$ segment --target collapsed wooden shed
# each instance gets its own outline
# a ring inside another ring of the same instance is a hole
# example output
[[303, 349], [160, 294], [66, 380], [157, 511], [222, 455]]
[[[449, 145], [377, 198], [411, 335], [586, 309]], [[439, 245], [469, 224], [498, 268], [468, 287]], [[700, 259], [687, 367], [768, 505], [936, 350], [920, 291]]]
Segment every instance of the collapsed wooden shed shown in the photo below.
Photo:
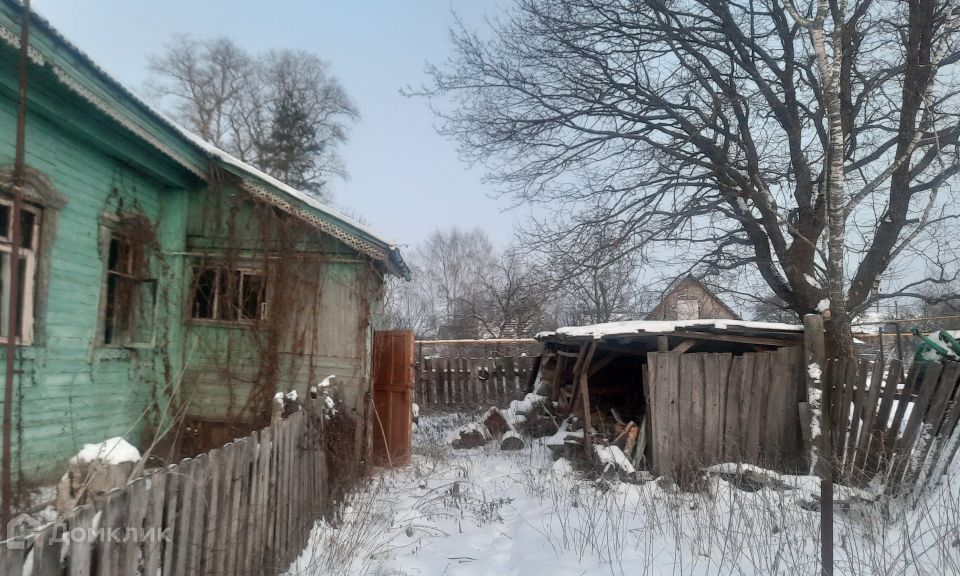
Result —
[[799, 471], [807, 468], [798, 405], [806, 396], [803, 350], [803, 326], [721, 319], [700, 319], [681, 321], [634, 321], [565, 328], [536, 335], [546, 348], [539, 362], [541, 390], [549, 389], [563, 416], [574, 416], [584, 430], [583, 444], [589, 457], [594, 453], [591, 445], [601, 436], [606, 444], [631, 436], [626, 442], [628, 459], [656, 474], [683, 477], [687, 471], [722, 462], [742, 462], [782, 471]]

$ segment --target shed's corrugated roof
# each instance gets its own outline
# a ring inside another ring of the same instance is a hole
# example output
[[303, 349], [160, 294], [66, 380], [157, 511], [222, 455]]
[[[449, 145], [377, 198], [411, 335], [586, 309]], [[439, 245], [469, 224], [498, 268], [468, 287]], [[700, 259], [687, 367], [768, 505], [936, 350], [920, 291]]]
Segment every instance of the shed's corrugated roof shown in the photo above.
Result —
[[[391, 272], [409, 279], [409, 272], [397, 245], [332, 207], [305, 193], [292, 187], [206, 142], [142, 100], [99, 66], [84, 52], [64, 36], [46, 19], [32, 10], [31, 24], [73, 55], [97, 80], [116, 92], [140, 112], [171, 130], [172, 135], [210, 159], [217, 161], [248, 182], [252, 188], [266, 188], [269, 195], [278, 200], [277, 205], [312, 224], [328, 234], [332, 226], [344, 234], [333, 234], [343, 241], [345, 234], [354, 240], [346, 244], [384, 263]], [[50, 54], [44, 56], [38, 46], [31, 44], [31, 58], [35, 64], [52, 68], [58, 78], [76, 93], [109, 116], [118, 120], [137, 136], [143, 139], [192, 173], [205, 180], [205, 176], [193, 163], [149, 135], [148, 128], [130, 116], [129, 110], [110, 107], [110, 103], [85, 86], [87, 79], [78, 77], [53, 62]], [[12, 30], [0, 27], [0, 39], [18, 49], [19, 26]], [[17, 0], [2, 0], [19, 15], [25, 7]]]

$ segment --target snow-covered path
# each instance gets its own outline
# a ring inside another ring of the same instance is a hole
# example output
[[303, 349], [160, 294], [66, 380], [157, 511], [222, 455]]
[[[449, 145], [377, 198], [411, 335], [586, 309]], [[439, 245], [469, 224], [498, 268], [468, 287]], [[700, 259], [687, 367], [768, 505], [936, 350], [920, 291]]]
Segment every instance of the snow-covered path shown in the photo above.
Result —
[[[704, 575], [711, 574], [816, 574], [818, 562], [817, 545], [819, 515], [815, 510], [816, 479], [784, 476], [776, 478], [787, 487], [745, 491], [715, 475], [710, 478], [701, 493], [685, 494], [666, 484], [588, 480], [573, 472], [566, 461], [551, 462], [548, 450], [538, 443], [518, 452], [500, 452], [494, 443], [482, 448], [454, 452], [443, 440], [456, 418], [425, 420], [417, 439], [416, 455], [408, 466], [380, 474], [352, 496], [336, 529], [323, 521], [316, 526], [310, 544], [288, 574], [473, 575], [512, 574], [555, 576], [598, 574]], [[960, 488], [944, 486], [924, 498], [917, 510], [881, 523], [877, 503], [859, 503], [842, 489], [839, 496], [852, 500], [836, 526], [838, 574], [960, 574]]]

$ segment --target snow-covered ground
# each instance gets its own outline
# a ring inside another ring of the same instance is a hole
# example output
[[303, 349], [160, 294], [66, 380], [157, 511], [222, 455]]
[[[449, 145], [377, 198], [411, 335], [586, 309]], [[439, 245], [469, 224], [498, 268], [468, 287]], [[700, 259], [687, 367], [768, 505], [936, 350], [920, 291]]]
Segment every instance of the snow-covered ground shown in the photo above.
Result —
[[[336, 526], [318, 522], [308, 546], [288, 574], [463, 575], [519, 574], [543, 576], [645, 574], [655, 575], [780, 574], [810, 575], [817, 573], [819, 519], [816, 478], [757, 474], [748, 483], [720, 473], [737, 470], [727, 465], [716, 468], [699, 493], [682, 493], [666, 482], [626, 483], [613, 480], [590, 480], [572, 470], [567, 460], [551, 461], [548, 450], [539, 442], [519, 452], [501, 452], [495, 442], [481, 448], [455, 451], [446, 446], [446, 432], [467, 421], [463, 416], [421, 417], [414, 456], [409, 466], [381, 473], [351, 495]], [[947, 482], [921, 497], [916, 508], [906, 511], [901, 502], [862, 502], [860, 497], [870, 494], [838, 487], [835, 553], [838, 574], [960, 574], [960, 466], [954, 465]]]

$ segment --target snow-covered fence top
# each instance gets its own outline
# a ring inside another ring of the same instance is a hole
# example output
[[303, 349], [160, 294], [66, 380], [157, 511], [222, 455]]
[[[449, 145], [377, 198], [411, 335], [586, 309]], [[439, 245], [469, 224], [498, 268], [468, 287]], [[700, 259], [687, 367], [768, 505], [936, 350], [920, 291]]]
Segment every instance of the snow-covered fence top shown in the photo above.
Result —
[[0, 572], [3, 576], [80, 574], [92, 576], [145, 574], [170, 576], [251, 574], [274, 575], [286, 569], [304, 547], [316, 519], [320, 517], [327, 504], [327, 464], [322, 431], [321, 400], [307, 400], [305, 409], [233, 443], [165, 468], [156, 469], [109, 494], [102, 510], [98, 511], [88, 504], [74, 509], [63, 521], [39, 527], [30, 535], [0, 543]]

